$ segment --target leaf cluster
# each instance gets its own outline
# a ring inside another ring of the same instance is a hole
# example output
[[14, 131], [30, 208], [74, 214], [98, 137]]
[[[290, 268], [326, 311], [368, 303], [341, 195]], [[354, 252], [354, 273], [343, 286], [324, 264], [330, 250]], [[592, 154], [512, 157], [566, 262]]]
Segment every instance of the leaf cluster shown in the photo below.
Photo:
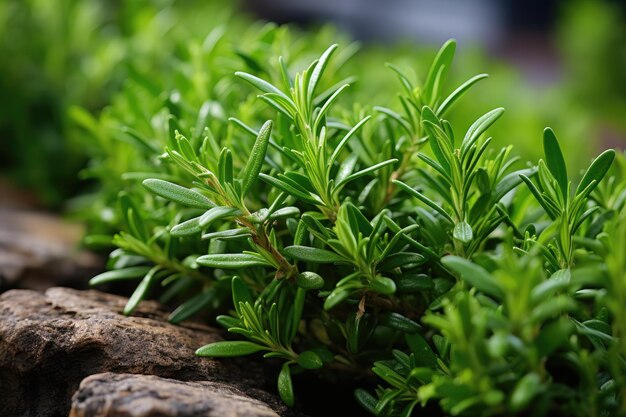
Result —
[[[356, 390], [356, 399], [376, 416], [417, 415], [427, 406], [442, 415], [611, 415], [624, 408], [624, 322], [623, 249], [624, 178], [613, 165], [614, 151], [605, 151], [590, 164], [573, 194], [561, 149], [551, 129], [544, 132], [545, 162], [521, 164], [510, 146], [497, 150], [487, 134], [504, 111], [499, 107], [480, 116], [466, 128], [445, 119], [483, 75], [474, 77], [447, 93], [446, 82], [457, 44], [449, 40], [436, 55], [423, 83], [413, 82], [402, 70], [390, 64], [401, 85], [398, 109], [355, 103], [349, 92], [354, 80], [342, 73], [350, 54], [333, 44], [307, 66], [293, 56], [265, 60], [239, 52], [236, 72], [215, 76], [199, 93], [194, 83], [204, 72], [205, 64], [179, 75], [180, 89], [143, 104], [127, 90], [100, 122], [123, 117], [129, 108], [136, 118], [121, 130], [105, 130], [94, 121], [91, 129], [106, 144], [123, 140], [122, 153], [109, 153], [107, 158], [132, 159], [120, 174], [124, 191], [103, 189], [102, 194], [114, 200], [116, 235], [110, 242], [103, 235], [92, 240], [116, 245], [110, 259], [110, 270], [92, 279], [94, 286], [124, 279], [139, 282], [124, 311], [130, 315], [141, 300], [159, 294], [162, 301], [178, 305], [169, 318], [175, 323], [207, 310], [235, 338], [198, 348], [199, 356], [228, 357], [262, 353], [281, 364], [276, 387], [285, 404], [294, 406], [299, 388], [292, 383], [293, 373], [316, 372], [324, 378], [338, 371], [355, 373], [378, 388]], [[287, 45], [288, 30], [271, 25], [254, 33], [259, 50]], [[234, 56], [207, 40], [208, 46], [194, 57], [210, 65]]]

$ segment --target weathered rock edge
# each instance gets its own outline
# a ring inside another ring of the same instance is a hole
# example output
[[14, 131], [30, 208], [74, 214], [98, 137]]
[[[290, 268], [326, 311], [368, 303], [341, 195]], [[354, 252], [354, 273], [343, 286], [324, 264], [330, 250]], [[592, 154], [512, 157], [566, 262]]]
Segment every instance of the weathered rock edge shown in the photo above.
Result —
[[11, 202], [10, 193], [6, 198], [0, 179], [0, 292], [14, 288], [43, 290], [52, 286], [71, 286], [77, 288], [86, 288], [85, 276], [94, 276], [104, 268], [103, 258], [80, 248], [80, 242], [85, 230], [78, 224], [68, 222], [54, 215], [27, 209], [8, 208], [4, 205]]
[[82, 380], [91, 375], [106, 372], [152, 375], [184, 381], [204, 381], [221, 382], [264, 402], [281, 415], [293, 415], [274, 395], [267, 392], [275, 385], [275, 375], [267, 373], [253, 361], [221, 361], [195, 357], [194, 352], [197, 347], [222, 339], [220, 331], [201, 325], [188, 322], [175, 326], [166, 322], [167, 312], [156, 302], [142, 302], [132, 317], [126, 317], [121, 314], [127, 299], [93, 290], [81, 291], [64, 288], [51, 288], [43, 293], [29, 290], [12, 290], [0, 295], [0, 416], [33, 416], [46, 417], [67, 416], [71, 398]]
[[103, 373], [88, 377], [81, 382], [79, 390], [74, 394], [70, 413], [70, 417], [240, 417], [278, 417], [277, 413], [266, 404], [247, 395], [230, 385], [217, 382], [186, 382], [153, 376], [126, 374]]

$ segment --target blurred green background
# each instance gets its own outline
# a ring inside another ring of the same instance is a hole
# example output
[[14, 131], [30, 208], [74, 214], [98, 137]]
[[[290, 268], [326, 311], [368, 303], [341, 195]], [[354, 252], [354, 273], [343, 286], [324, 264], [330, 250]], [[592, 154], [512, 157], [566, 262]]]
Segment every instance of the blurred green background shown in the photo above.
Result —
[[[0, 176], [37, 196], [42, 206], [62, 210], [70, 199], [91, 187], [84, 170], [90, 158], [97, 159], [102, 146], [84, 131], [88, 115], [118, 111], [117, 119], [123, 120], [120, 91], [140, 84], [144, 91], [136, 100], [174, 100], [179, 73], [194, 74], [193, 65], [203, 65], [195, 51], [205, 49], [220, 40], [222, 59], [213, 62], [215, 73], [230, 74], [243, 64], [249, 67], [258, 59], [283, 52], [262, 50], [263, 25], [258, 18], [290, 23], [290, 51], [299, 51], [303, 61], [320, 53], [333, 41], [355, 50], [344, 71], [359, 76], [351, 98], [370, 105], [396, 106], [397, 79], [383, 64], [388, 61], [421, 75], [441, 42], [451, 36], [459, 39], [459, 56], [453, 68], [452, 85], [482, 71], [492, 75], [477, 94], [457, 109], [454, 120], [467, 126], [478, 115], [498, 105], [508, 110], [491, 131], [498, 144], [514, 143], [517, 155], [534, 162], [541, 155], [540, 138], [544, 126], [552, 126], [564, 144], [566, 156], [574, 167], [581, 167], [602, 147], [624, 148], [626, 141], [626, 5], [608, 1], [498, 2], [485, 0], [468, 2], [399, 1], [383, 2], [370, 1], [330, 2], [291, 2], [268, 0], [236, 4], [229, 1], [175, 0], [0, 0], [0, 136], [3, 151], [0, 155]], [[190, 77], [199, 86], [204, 81]]]

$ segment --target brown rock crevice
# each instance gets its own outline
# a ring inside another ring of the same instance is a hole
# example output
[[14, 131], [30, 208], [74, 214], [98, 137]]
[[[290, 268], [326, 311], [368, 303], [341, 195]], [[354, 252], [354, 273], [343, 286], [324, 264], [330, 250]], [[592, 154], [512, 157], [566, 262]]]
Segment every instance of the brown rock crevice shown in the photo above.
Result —
[[261, 401], [280, 415], [298, 415], [285, 407], [271, 391], [275, 385], [275, 375], [248, 358], [240, 361], [199, 358], [194, 355], [195, 350], [202, 345], [222, 339], [222, 332], [193, 322], [176, 325], [166, 323], [167, 312], [156, 302], [142, 302], [134, 316], [126, 317], [121, 314], [126, 298], [93, 291], [81, 291], [63, 288], [51, 288], [43, 293], [27, 290], [12, 290], [0, 295], [0, 416], [33, 416], [46, 417], [67, 416], [71, 398], [83, 379], [92, 375], [107, 372], [126, 374], [152, 375], [183, 381], [205, 381], [222, 384]]

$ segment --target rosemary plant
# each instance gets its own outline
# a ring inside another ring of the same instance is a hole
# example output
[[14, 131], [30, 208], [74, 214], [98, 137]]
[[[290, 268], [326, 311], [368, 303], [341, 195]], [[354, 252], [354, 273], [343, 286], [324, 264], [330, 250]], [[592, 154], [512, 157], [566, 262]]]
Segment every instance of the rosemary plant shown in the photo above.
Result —
[[[212, 33], [201, 49], [191, 49], [191, 69], [175, 77], [180, 88], [156, 97], [143, 91], [144, 105], [132, 89], [124, 92], [111, 110], [97, 121], [84, 117], [104, 144], [111, 135], [124, 139], [111, 145], [105, 164], [118, 157], [120, 179], [105, 180], [104, 200], [117, 200], [111, 270], [91, 279], [93, 285], [122, 280], [139, 281], [124, 313], [131, 314], [141, 300], [158, 293], [162, 302], [179, 304], [169, 318], [175, 323], [207, 310], [234, 337], [198, 348], [197, 354], [214, 358], [262, 354], [280, 364], [276, 390], [289, 407], [298, 402], [298, 387], [292, 383], [292, 373], [318, 372], [323, 378], [339, 371], [359, 375], [364, 385], [355, 392], [355, 399], [375, 416], [418, 415], [426, 408], [431, 415], [562, 415], [601, 416], [626, 413], [624, 354], [624, 209], [624, 177], [611, 167], [616, 152], [608, 150], [593, 161], [573, 192], [558, 142], [550, 128], [544, 132], [545, 162], [521, 165], [511, 145], [497, 150], [487, 134], [503, 113], [501, 107], [477, 116], [469, 127], [448, 121], [456, 106], [485, 75], [478, 75], [450, 90], [446, 83], [457, 45], [451, 40], [440, 49], [421, 84], [396, 65], [388, 65], [401, 83], [398, 112], [390, 99], [381, 106], [357, 104], [350, 89], [367, 89], [343, 71], [354, 50], [333, 45], [307, 65], [288, 41], [288, 30], [272, 26], [256, 33], [256, 53], [235, 52], [236, 60], [218, 47], [219, 33]], [[122, 125], [128, 110], [136, 119], [121, 130], [104, 127], [119, 116]], [[222, 59], [235, 67], [231, 73], [205, 73]], [[263, 55], [267, 45], [284, 52], [283, 59]], [[108, 243], [102, 235], [91, 241]], [[206, 80], [199, 90], [194, 82]]]

